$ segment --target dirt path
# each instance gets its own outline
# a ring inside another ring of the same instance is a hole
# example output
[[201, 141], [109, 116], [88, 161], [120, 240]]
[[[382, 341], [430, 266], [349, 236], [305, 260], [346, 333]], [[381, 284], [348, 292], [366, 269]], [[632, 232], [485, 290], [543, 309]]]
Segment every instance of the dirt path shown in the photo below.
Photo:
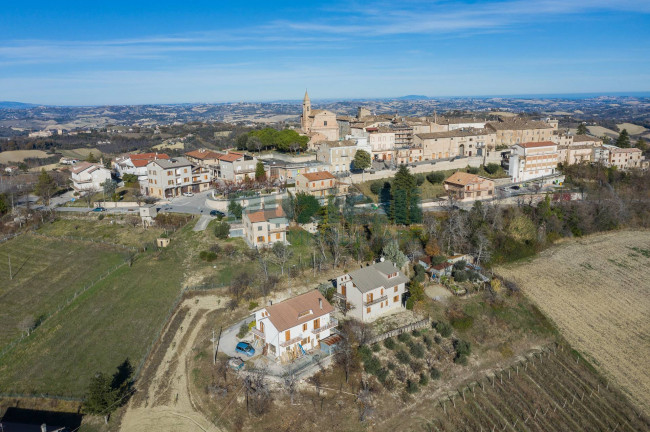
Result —
[[192, 399], [188, 388], [190, 372], [187, 368], [187, 363], [197, 342], [198, 333], [206, 322], [206, 312], [220, 308], [226, 302], [214, 295], [186, 299], [178, 310], [185, 315], [178, 329], [170, 328], [166, 331], [175, 332], [172, 341], [159, 364], [146, 366], [156, 368], [151, 381], [140, 391], [147, 396], [139, 399], [135, 398], [129, 405], [121, 422], [121, 432], [173, 431], [220, 431], [200, 413]]

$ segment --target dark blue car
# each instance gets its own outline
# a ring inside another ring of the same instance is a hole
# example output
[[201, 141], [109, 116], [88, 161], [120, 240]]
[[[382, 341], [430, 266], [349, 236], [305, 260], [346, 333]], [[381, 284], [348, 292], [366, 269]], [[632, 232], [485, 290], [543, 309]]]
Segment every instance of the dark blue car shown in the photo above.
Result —
[[248, 357], [252, 357], [255, 353], [255, 349], [249, 343], [245, 342], [239, 342], [236, 346], [236, 347], [235, 351], [238, 352], [242, 353], [248, 356]]

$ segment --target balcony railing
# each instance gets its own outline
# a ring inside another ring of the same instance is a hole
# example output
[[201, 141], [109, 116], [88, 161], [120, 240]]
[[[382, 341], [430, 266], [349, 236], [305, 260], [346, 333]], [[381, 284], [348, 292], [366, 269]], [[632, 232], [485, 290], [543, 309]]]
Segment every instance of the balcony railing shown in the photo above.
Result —
[[380, 297], [369, 302], [364, 302], [364, 306], [370, 306], [384, 301], [388, 299], [388, 297], [387, 295], [383, 295], [385, 296]]
[[264, 333], [255, 327], [254, 326], [251, 330], [254, 335], [258, 336], [263, 339], [264, 339], [265, 336]]
[[293, 344], [299, 342], [303, 339], [303, 336], [301, 334], [300, 336], [292, 338], [292, 339], [280, 343], [280, 346], [284, 348]]
[[281, 227], [279, 228], [271, 228], [269, 229], [269, 233], [276, 233], [289, 231], [287, 227]]
[[322, 326], [317, 329], [313, 329], [312, 332], [314, 334], [318, 334], [324, 331], [332, 328], [338, 326], [338, 320], [334, 318], [330, 318], [329, 322], [323, 326]]

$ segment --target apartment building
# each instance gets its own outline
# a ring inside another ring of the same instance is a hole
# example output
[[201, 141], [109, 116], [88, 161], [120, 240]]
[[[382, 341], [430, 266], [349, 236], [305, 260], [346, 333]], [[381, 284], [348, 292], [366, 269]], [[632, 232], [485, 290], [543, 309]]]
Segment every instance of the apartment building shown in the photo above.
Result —
[[254, 210], [248, 210], [242, 213], [242, 220], [244, 227], [244, 236], [246, 241], [250, 246], [255, 248], [271, 246], [277, 242], [287, 243], [287, 234], [289, 221], [281, 207]]
[[458, 201], [464, 202], [492, 198], [494, 195], [495, 182], [490, 179], [476, 175], [458, 171], [446, 179], [443, 184], [446, 192], [452, 197]]
[[506, 147], [511, 147], [517, 144], [532, 142], [548, 142], [553, 140], [554, 131], [557, 130], [557, 122], [553, 120], [543, 121], [536, 121], [517, 118], [512, 118], [499, 121], [487, 122], [485, 127], [496, 135], [495, 143], [497, 147], [505, 146]]
[[270, 305], [255, 312], [255, 326], [252, 330], [255, 340], [261, 342], [263, 353], [272, 358], [284, 362], [298, 358], [310, 351], [319, 347], [322, 340], [330, 336], [331, 330], [338, 325], [338, 321], [331, 316], [335, 310], [317, 289], [275, 304]]
[[138, 176], [138, 180], [142, 181], [146, 181], [147, 177], [147, 166], [152, 160], [161, 159], [169, 159], [169, 155], [162, 153], [158, 153], [150, 152], [152, 153], [130, 154], [119, 156], [112, 162], [112, 167], [118, 174], [121, 178], [125, 174], [130, 174]]
[[297, 193], [301, 192], [309, 194], [318, 198], [324, 198], [332, 195], [336, 196], [346, 194], [349, 187], [349, 185], [338, 181], [336, 177], [327, 171], [319, 171], [321, 172], [309, 173], [301, 173], [296, 177], [295, 188]]
[[161, 198], [170, 198], [179, 196], [185, 193], [195, 193], [208, 190], [210, 186], [211, 178], [210, 172], [207, 168], [195, 166], [187, 159], [183, 157], [163, 159], [158, 159], [150, 161], [147, 166], [147, 181], [143, 187], [143, 193], [150, 196]]
[[594, 162], [599, 162], [608, 167], [615, 167], [620, 170], [639, 169], [643, 169], [647, 168], [647, 162], [644, 158], [641, 150], [636, 148], [621, 148], [611, 145], [604, 144], [600, 147], [594, 147]]
[[369, 127], [365, 128], [368, 140], [368, 145], [370, 146], [372, 154], [371, 155], [373, 160], [389, 160], [393, 159], [395, 147], [395, 133], [391, 128], [383, 126], [378, 127]]
[[322, 171], [329, 169], [329, 166], [322, 162], [313, 160], [303, 161], [288, 161], [283, 159], [270, 158], [262, 160], [268, 170], [268, 175], [270, 179], [275, 179], [289, 183], [294, 183], [297, 176], [302, 173], [310, 173]]
[[349, 303], [352, 307], [348, 314], [364, 322], [372, 321], [385, 314], [402, 307], [403, 296], [406, 291], [406, 284], [410, 280], [389, 259], [348, 273], [335, 278], [336, 291], [336, 297]]
[[242, 153], [232, 151], [225, 154], [221, 154], [217, 155], [218, 163], [216, 167], [217, 178], [236, 183], [240, 183], [248, 179], [254, 179], [256, 166], [258, 161], [257, 157]]
[[422, 148], [422, 155], [425, 160], [450, 158], [458, 156], [483, 156], [484, 152], [488, 152], [494, 149], [496, 140], [496, 134], [487, 129], [471, 129], [459, 129], [443, 132], [436, 132], [420, 134], [416, 134], [414, 138], [414, 145]]
[[564, 165], [571, 165], [583, 163], [587, 163], [593, 160], [594, 146], [590, 145], [558, 145], [557, 149], [558, 153], [558, 163], [562, 163]]
[[514, 145], [509, 162], [509, 174], [513, 182], [523, 182], [537, 178], [555, 174], [557, 170], [558, 159], [557, 144], [550, 141], [544, 142], [530, 142]]
[[339, 173], [349, 172], [351, 168], [354, 158], [358, 149], [355, 140], [345, 140], [343, 141], [326, 141], [320, 144], [316, 156], [316, 160], [322, 162], [330, 172]]
[[189, 161], [198, 166], [209, 167], [213, 167], [219, 164], [219, 157], [223, 154], [216, 152], [203, 148], [184, 153], [185, 156]]

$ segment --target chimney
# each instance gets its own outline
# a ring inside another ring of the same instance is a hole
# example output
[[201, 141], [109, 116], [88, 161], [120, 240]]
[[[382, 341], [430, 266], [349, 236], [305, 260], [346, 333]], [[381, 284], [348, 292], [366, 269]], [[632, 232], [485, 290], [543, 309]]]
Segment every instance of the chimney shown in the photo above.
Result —
[[321, 310], [323, 309], [323, 305], [322, 298], [319, 297], [318, 299], [319, 301], [319, 306]]

